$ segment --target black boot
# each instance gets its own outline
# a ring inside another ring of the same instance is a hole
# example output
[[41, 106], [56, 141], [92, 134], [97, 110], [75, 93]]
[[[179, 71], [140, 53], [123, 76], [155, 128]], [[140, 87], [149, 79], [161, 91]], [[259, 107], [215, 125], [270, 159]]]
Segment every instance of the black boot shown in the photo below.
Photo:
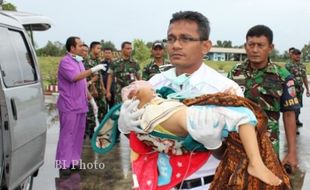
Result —
[[299, 121], [299, 118], [296, 122], [296, 126], [298, 127], [302, 127], [303, 125], [303, 123]]

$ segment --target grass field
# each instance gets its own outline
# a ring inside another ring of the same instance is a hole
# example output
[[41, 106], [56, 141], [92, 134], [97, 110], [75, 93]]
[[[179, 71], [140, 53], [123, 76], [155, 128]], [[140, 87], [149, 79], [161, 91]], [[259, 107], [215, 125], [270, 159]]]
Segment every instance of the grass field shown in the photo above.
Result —
[[205, 61], [206, 64], [212, 68], [220, 72], [227, 72], [231, 70], [234, 65], [238, 63], [239, 62], [233, 61]]
[[45, 86], [47, 86], [49, 84], [56, 84], [57, 82], [57, 70], [59, 62], [61, 58], [62, 57], [38, 57], [39, 67], [40, 65], [41, 74], [43, 78], [44, 87]]
[[[38, 57], [38, 59], [42, 76], [44, 81], [45, 86], [49, 84], [55, 84], [57, 81], [57, 68], [61, 57]], [[229, 61], [223, 61], [225, 62], [217, 61], [205, 61], [206, 64], [211, 67], [218, 71], [222, 72], [226, 72], [230, 71], [233, 66], [239, 62]], [[307, 68], [307, 74], [310, 75], [310, 63], [305, 63], [305, 64]], [[284, 66], [284, 62], [278, 62], [277, 64]]]

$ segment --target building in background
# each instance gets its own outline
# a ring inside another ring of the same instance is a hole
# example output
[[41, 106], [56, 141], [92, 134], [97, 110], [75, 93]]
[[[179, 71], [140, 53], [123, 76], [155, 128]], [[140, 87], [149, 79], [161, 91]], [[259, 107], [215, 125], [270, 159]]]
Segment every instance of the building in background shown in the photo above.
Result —
[[246, 53], [244, 48], [226, 48], [216, 47], [212, 47], [209, 52], [205, 57], [205, 59], [213, 61], [241, 61], [245, 59], [246, 57]]

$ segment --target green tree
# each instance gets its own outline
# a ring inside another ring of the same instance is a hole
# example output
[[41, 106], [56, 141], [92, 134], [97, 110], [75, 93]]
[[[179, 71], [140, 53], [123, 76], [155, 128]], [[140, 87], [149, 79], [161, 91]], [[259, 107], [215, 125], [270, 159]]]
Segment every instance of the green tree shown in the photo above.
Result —
[[215, 45], [213, 46], [216, 47], [222, 47], [222, 41], [221, 40], [217, 40]]
[[289, 58], [289, 53], [286, 49], [282, 55], [281, 54], [281, 59], [284, 60], [288, 60]]
[[144, 67], [150, 59], [151, 55], [151, 51], [150, 48], [148, 48], [144, 41], [140, 39], [134, 39], [133, 42], [133, 48], [134, 46], [133, 55], [134, 59], [136, 59], [139, 63], [141, 67]]
[[37, 55], [40, 56], [60, 56], [64, 55], [66, 51], [64, 46], [65, 45], [58, 41], [57, 41], [53, 43], [54, 42], [48, 41], [46, 46], [37, 50]]
[[153, 42], [148, 42], [147, 41], [146, 46], [151, 49], [153, 44]]
[[310, 59], [310, 42], [307, 44], [305, 44], [301, 51], [302, 51], [302, 57], [304, 61], [309, 61]]
[[17, 11], [17, 9], [15, 5], [11, 3], [3, 3], [2, 6], [3, 10], [13, 11]]
[[221, 40], [217, 40], [216, 45], [213, 46], [215, 47], [219, 47], [228, 48], [232, 48], [232, 42], [230, 40], [226, 40], [222, 41]]
[[111, 51], [116, 51], [117, 49], [115, 47], [114, 43], [110, 41], [105, 41], [101, 40], [102, 49], [106, 48], [110, 48], [113, 50]]
[[223, 43], [223, 47], [226, 48], [232, 48], [232, 42], [229, 40], [224, 40]]
[[270, 54], [269, 56], [272, 61], [279, 61], [280, 57], [281, 58], [278, 50], [274, 48]]

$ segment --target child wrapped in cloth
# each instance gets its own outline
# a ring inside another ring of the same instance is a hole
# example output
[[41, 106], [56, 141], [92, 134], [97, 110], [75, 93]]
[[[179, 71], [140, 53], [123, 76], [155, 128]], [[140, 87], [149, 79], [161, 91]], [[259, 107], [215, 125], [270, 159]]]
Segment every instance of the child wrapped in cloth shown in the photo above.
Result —
[[[227, 141], [228, 146], [223, 158], [217, 170], [211, 189], [256, 189], [260, 187], [264, 189], [290, 189], [289, 179], [276, 155], [273, 151], [271, 143], [264, 132], [264, 128], [266, 123], [266, 117], [262, 115], [258, 107], [247, 99], [231, 95], [220, 93], [213, 95], [205, 95], [192, 99], [183, 100], [184, 103], [173, 100], [167, 100], [157, 96], [149, 83], [145, 81], [136, 81], [122, 90], [122, 95], [123, 101], [129, 99], [140, 99], [139, 109], [144, 109], [141, 119], [140, 126], [145, 133], [138, 135], [138, 138], [154, 148], [154, 150], [160, 151], [170, 154], [182, 154], [182, 152], [191, 151], [184, 147], [182, 143], [166, 139], [172, 136], [183, 137], [190, 136], [201, 144], [208, 150], [213, 150], [219, 148], [222, 144], [222, 140], [230, 134]], [[162, 137], [153, 134], [167, 134]], [[199, 125], [203, 120], [207, 125]], [[263, 145], [260, 140], [263, 135]], [[229, 155], [233, 152], [238, 155]], [[257, 126], [257, 134], [254, 126]], [[252, 111], [256, 112], [256, 118], [255, 116]], [[222, 133], [217, 133], [219, 129]], [[222, 136], [213, 136], [218, 134]]]

